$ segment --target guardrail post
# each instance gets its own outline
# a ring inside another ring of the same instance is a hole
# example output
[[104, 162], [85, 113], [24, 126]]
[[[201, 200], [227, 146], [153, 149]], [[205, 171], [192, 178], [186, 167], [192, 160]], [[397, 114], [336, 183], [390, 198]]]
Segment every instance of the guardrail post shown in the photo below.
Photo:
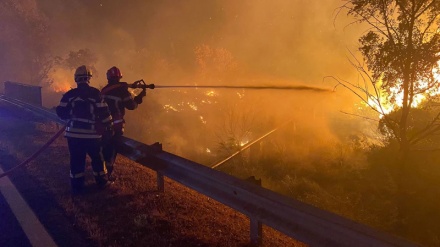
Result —
[[[250, 220], [250, 244], [253, 246], [261, 246], [262, 240], [262, 223], [252, 216], [249, 216]], [[244, 180], [246, 181], [261, 187], [262, 184], [261, 179], [256, 179], [255, 176], [251, 176]]]
[[261, 246], [262, 240], [262, 224], [255, 218], [251, 216], [250, 219], [250, 242], [252, 246]]
[[164, 192], [164, 177], [162, 173], [158, 172], [156, 172], [157, 176], [157, 183], [158, 191], [160, 192]]

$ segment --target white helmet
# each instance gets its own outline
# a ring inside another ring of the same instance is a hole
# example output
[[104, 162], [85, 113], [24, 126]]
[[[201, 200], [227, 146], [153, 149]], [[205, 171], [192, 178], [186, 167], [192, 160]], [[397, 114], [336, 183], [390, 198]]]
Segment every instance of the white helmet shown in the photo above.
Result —
[[75, 82], [80, 83], [84, 82], [88, 82], [92, 76], [92, 72], [91, 71], [87, 66], [83, 65], [79, 67], [78, 67], [75, 72], [74, 77]]

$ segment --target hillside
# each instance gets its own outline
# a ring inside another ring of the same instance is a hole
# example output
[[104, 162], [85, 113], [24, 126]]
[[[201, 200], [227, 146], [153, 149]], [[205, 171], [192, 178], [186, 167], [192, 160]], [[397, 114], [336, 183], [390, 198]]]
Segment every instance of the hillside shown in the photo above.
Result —
[[[64, 246], [68, 245], [67, 239], [83, 242], [90, 246], [249, 246], [249, 221], [247, 217], [213, 200], [183, 186], [169, 179], [165, 179], [165, 193], [158, 192], [156, 188], [156, 174], [152, 171], [119, 155], [115, 169], [116, 182], [104, 190], [99, 190], [95, 187], [89, 161], [88, 161], [86, 182], [87, 190], [85, 194], [72, 198], [70, 194], [69, 169], [69, 156], [65, 139], [60, 137], [36, 159], [24, 167], [16, 170], [10, 177], [19, 188], [40, 217], [44, 224], [56, 224], [47, 227], [57, 243]], [[46, 142], [60, 127], [56, 124], [0, 104], [0, 149], [2, 153], [0, 163], [5, 171], [14, 165], [4, 159], [21, 161], [28, 157]], [[269, 228], [264, 228], [263, 246], [304, 246]], [[46, 213], [38, 213], [41, 209]]]

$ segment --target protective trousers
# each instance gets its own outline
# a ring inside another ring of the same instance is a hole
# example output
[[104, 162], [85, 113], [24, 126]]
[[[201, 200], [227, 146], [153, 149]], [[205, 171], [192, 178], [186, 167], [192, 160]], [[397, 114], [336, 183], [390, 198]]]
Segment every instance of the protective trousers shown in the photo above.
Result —
[[105, 185], [107, 182], [105, 176], [107, 172], [104, 165], [104, 160], [102, 154], [100, 139], [90, 138], [67, 138], [70, 155], [70, 174], [71, 180], [72, 190], [77, 191], [82, 189], [84, 185], [84, 180], [86, 161], [86, 155], [88, 154], [91, 159], [92, 168], [96, 183], [99, 185]]
[[115, 132], [115, 135], [106, 143], [104, 143], [103, 148], [103, 154], [106, 168], [109, 174], [110, 175], [113, 171], [116, 158], [118, 152], [121, 148], [122, 144], [122, 133], [118, 132]]

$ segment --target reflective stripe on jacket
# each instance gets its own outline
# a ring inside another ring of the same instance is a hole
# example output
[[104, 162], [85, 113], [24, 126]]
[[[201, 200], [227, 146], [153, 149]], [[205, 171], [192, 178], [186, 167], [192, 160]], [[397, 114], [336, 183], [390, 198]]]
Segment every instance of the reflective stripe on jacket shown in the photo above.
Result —
[[61, 119], [69, 121], [65, 133], [65, 137], [80, 138], [101, 138], [101, 134], [97, 133], [96, 128], [97, 124], [102, 124], [105, 128], [109, 128], [113, 125], [112, 118], [107, 105], [101, 96], [99, 90], [93, 87], [91, 87], [86, 83], [80, 83], [77, 88], [70, 90], [64, 94], [59, 104], [56, 108], [56, 113]]
[[102, 96], [107, 104], [111, 113], [115, 129], [115, 131], [119, 131], [124, 132], [124, 125], [125, 121], [124, 119], [125, 113], [125, 109], [132, 110], [137, 109], [138, 105], [134, 100], [132, 94], [128, 90], [128, 85], [124, 82], [118, 82], [114, 83], [108, 83], [101, 91]]

